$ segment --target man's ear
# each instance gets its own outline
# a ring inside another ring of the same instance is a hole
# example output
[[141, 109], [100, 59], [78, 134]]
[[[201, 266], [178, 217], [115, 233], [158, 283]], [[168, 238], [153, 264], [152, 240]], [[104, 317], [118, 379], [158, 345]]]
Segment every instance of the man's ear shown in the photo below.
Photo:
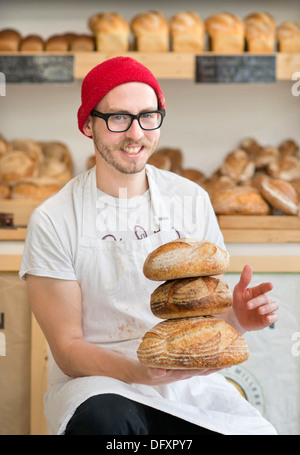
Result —
[[86, 136], [92, 137], [92, 119], [90, 115], [89, 115], [83, 127], [83, 130]]

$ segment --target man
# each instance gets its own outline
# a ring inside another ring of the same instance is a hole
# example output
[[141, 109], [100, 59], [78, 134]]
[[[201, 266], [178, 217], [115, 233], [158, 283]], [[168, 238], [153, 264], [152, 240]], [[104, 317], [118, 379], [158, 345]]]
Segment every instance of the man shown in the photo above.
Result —
[[[47, 339], [55, 361], [46, 399], [46, 413], [51, 431], [61, 434], [276, 434], [275, 430], [221, 375], [209, 370], [167, 370], [143, 367], [136, 359], [136, 350], [144, 333], [160, 321], [150, 312], [150, 295], [159, 284], [146, 279], [142, 271], [144, 261], [149, 253], [162, 244], [180, 237], [204, 238], [226, 248], [207, 194], [197, 185], [172, 173], [162, 171], [145, 164], [157, 146], [164, 116], [165, 101], [158, 82], [149, 70], [131, 58], [117, 57], [98, 65], [86, 77], [82, 85], [82, 104], [78, 112], [79, 130], [93, 140], [96, 156], [96, 167], [72, 180], [58, 194], [44, 202], [33, 214], [30, 221], [20, 273], [21, 278], [26, 278], [32, 309]], [[277, 306], [268, 295], [273, 285], [264, 283], [254, 288], [248, 288], [252, 275], [252, 267], [246, 266], [234, 291], [233, 307], [225, 316], [226, 320], [241, 332], [260, 329], [276, 321]], [[139, 227], [145, 234], [136, 236]]]

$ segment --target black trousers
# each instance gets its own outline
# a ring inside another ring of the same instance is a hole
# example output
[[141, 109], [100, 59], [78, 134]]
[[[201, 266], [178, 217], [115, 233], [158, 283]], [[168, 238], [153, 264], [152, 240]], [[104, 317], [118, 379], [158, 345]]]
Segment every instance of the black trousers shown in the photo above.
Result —
[[215, 435], [218, 434], [179, 418], [115, 394], [102, 394], [91, 397], [79, 406], [70, 420], [66, 428], [65, 435], [177, 435]]

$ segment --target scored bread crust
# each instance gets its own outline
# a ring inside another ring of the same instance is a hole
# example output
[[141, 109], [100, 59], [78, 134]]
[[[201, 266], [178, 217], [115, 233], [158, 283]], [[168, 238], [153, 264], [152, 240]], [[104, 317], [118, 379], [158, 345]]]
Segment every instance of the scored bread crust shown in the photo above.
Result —
[[137, 355], [140, 362], [144, 365], [149, 367], [171, 369], [206, 369], [223, 368], [242, 363], [248, 359], [249, 355], [249, 350], [246, 342], [242, 336], [232, 327], [223, 320], [219, 320], [211, 316], [199, 317], [166, 320], [161, 322], [146, 333], [143, 338], [137, 351]]
[[143, 269], [144, 274], [148, 279], [156, 281], [164, 281], [182, 278], [213, 275], [218, 275], [223, 273], [229, 269], [229, 254], [218, 246], [208, 241], [191, 239], [177, 239], [161, 246], [149, 254], [145, 261]]
[[263, 179], [261, 186], [261, 191], [266, 200], [275, 208], [281, 211], [287, 215], [300, 215], [300, 199], [296, 191], [292, 185], [288, 182], [282, 180], [276, 179]]
[[176, 280], [171, 280], [162, 284], [152, 293], [150, 303], [152, 313], [157, 317], [164, 319], [168, 319], [219, 314], [224, 312], [232, 306], [232, 293], [228, 285], [222, 280], [212, 277], [193, 277]]

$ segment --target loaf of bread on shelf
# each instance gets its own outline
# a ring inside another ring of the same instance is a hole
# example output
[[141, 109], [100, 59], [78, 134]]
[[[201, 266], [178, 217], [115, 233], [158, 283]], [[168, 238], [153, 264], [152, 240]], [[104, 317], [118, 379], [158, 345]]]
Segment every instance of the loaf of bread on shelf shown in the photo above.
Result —
[[286, 215], [299, 215], [300, 199], [294, 187], [288, 182], [282, 180], [267, 178], [262, 181], [261, 188], [262, 193], [264, 197], [269, 203], [271, 206]]
[[277, 29], [278, 47], [280, 52], [293, 53], [300, 53], [300, 23], [292, 21], [288, 21], [279, 25]]
[[161, 12], [153, 10], [137, 14], [131, 21], [131, 27], [135, 37], [136, 46], [136, 50], [140, 52], [164, 52], [169, 51], [169, 24], [166, 18]]
[[98, 13], [91, 16], [88, 22], [89, 27], [94, 35], [96, 43], [96, 48], [99, 52], [118, 53], [126, 52], [129, 50], [130, 38], [130, 26], [126, 19], [119, 14], [112, 12], [101, 12], [103, 13]]
[[200, 185], [201, 185], [205, 182], [206, 178], [205, 174], [202, 172], [196, 169], [188, 168], [181, 170], [181, 175], [186, 178]]
[[203, 182], [201, 186], [207, 191], [211, 198], [214, 193], [224, 190], [232, 188], [236, 186], [236, 184], [234, 180], [228, 176], [216, 175], [215, 175]]
[[27, 153], [21, 150], [11, 150], [4, 154], [0, 159], [0, 180], [10, 185], [15, 183], [22, 178], [36, 176], [38, 172], [38, 168], [37, 163], [30, 158]]
[[255, 139], [251, 137], [247, 137], [247, 138], [242, 139], [240, 143], [238, 148], [243, 150], [247, 152], [247, 153], [251, 158], [255, 157], [256, 153], [261, 149], [261, 144]]
[[62, 187], [55, 180], [51, 179], [37, 177], [33, 178], [22, 179], [13, 185], [11, 189], [11, 199], [45, 199], [53, 195], [59, 191]]
[[211, 197], [211, 201], [215, 212], [218, 215], [266, 215], [270, 213], [270, 208], [256, 188], [244, 186], [236, 186], [236, 187], [214, 193]]
[[248, 186], [257, 189], [261, 195], [261, 185], [262, 181], [266, 178], [268, 178], [267, 173], [266, 175], [264, 168], [263, 170], [259, 170], [256, 172], [255, 173], [253, 177], [243, 184], [243, 186]]
[[42, 37], [37, 35], [29, 35], [27, 36], [22, 38], [20, 45], [20, 50], [24, 52], [43, 52], [44, 48], [44, 41]]
[[300, 160], [300, 149], [298, 144], [292, 139], [287, 139], [280, 143], [280, 144], [278, 148], [280, 153], [281, 157], [291, 156], [295, 156], [299, 158]]
[[73, 37], [70, 41], [70, 51], [75, 52], [91, 52], [95, 50], [95, 40], [93, 36], [86, 34], [80, 34], [82, 35], [77, 35]]
[[276, 23], [273, 17], [269, 13], [263, 12], [257, 12], [249, 15], [244, 19], [245, 23], [245, 27], [247, 50], [251, 53], [271, 53], [275, 51], [276, 33]]
[[220, 170], [222, 175], [226, 175], [233, 179], [236, 183], [246, 181], [253, 176], [255, 171], [255, 166], [254, 162], [244, 150], [237, 149], [227, 155], [224, 160], [221, 166]]
[[210, 47], [212, 51], [221, 54], [225, 53], [232, 54], [244, 52], [245, 42], [245, 26], [243, 20], [237, 16], [231, 13], [224, 12], [222, 13], [218, 13], [211, 16], [205, 21], [207, 31], [210, 38]]
[[170, 171], [181, 174], [183, 163], [183, 154], [181, 149], [173, 147], [162, 147], [158, 149], [156, 153], [160, 154], [160, 155], [168, 157], [171, 163], [171, 166]]
[[45, 161], [49, 162], [50, 161], [56, 161], [64, 163], [67, 168], [73, 173], [73, 166], [74, 168], [72, 156], [69, 147], [65, 143], [58, 141], [41, 141], [40, 144]]
[[10, 197], [10, 189], [9, 185], [8, 185], [4, 183], [0, 182], [0, 199], [9, 199]]
[[67, 37], [63, 35], [53, 35], [48, 38], [45, 43], [45, 51], [54, 52], [67, 52], [69, 49], [69, 41]]
[[160, 154], [162, 153], [155, 152], [150, 156], [148, 160], [148, 164], [152, 165], [160, 169], [170, 171], [172, 166], [171, 159], [166, 155]]
[[256, 169], [260, 169], [265, 168], [278, 160], [280, 156], [280, 152], [279, 151], [276, 147], [270, 146], [265, 146], [267, 147], [262, 147], [258, 150], [253, 159], [254, 159], [255, 167]]
[[169, 319], [211, 315], [224, 313], [232, 306], [232, 293], [229, 287], [223, 280], [209, 276], [201, 277], [186, 278], [174, 280], [169, 280], [162, 284], [152, 293], [150, 303], [151, 310], [154, 315], [162, 319]]
[[295, 156], [286, 156], [275, 161], [269, 164], [267, 168], [267, 172], [271, 177], [284, 180], [289, 181], [300, 178], [300, 163], [299, 159]]
[[182, 238], [167, 243], [159, 247], [148, 255], [144, 263], [143, 270], [144, 274], [148, 279], [156, 281], [164, 281], [182, 278], [202, 276], [220, 275], [229, 269], [229, 254], [218, 246], [210, 242], [203, 240]]
[[11, 141], [9, 144], [9, 150], [13, 150], [22, 151], [26, 153], [31, 159], [33, 161], [38, 164], [42, 162], [43, 160], [42, 148], [38, 142], [34, 140], [26, 138], [19, 138], [21, 139], [16, 139]]
[[171, 18], [170, 23], [170, 30], [172, 46], [172, 50], [175, 52], [202, 52], [204, 48], [205, 34], [205, 23], [197, 12], [183, 11], [176, 14]]
[[18, 51], [20, 46], [21, 39], [21, 35], [17, 30], [11, 29], [4, 29], [0, 31], [0, 51]]
[[159, 323], [145, 334], [137, 350], [137, 355], [140, 362], [144, 365], [149, 367], [171, 369], [182, 369], [223, 368], [242, 363], [248, 359], [249, 355], [249, 349], [245, 340], [237, 331], [223, 320], [219, 320], [211, 316], [205, 317], [197, 317], [168, 320]]
[[73, 176], [73, 175], [71, 171], [64, 162], [53, 160], [46, 160], [40, 165], [39, 176], [41, 177], [54, 179], [55, 181], [61, 185], [63, 185], [69, 181]]

